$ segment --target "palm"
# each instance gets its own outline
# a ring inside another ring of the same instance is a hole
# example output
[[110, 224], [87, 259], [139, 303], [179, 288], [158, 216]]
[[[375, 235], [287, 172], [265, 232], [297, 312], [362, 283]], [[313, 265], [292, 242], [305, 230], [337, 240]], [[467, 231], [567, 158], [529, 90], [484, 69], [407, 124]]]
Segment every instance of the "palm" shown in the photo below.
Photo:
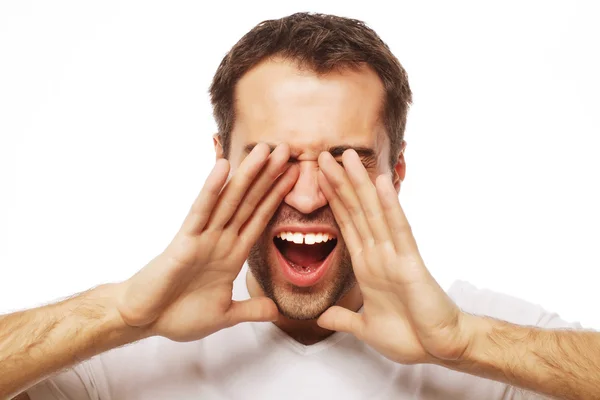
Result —
[[[406, 309], [413, 304], [405, 302], [406, 297], [418, 284], [418, 277], [400, 276], [394, 272], [398, 269], [392, 267], [394, 260], [385, 260], [381, 258], [382, 249], [374, 249], [370, 251], [363, 251], [360, 255], [356, 254], [353, 258], [353, 267], [363, 295], [363, 312], [361, 316], [362, 336], [367, 343], [385, 355], [392, 355], [394, 361], [406, 364], [418, 362], [427, 357], [427, 352], [421, 343], [419, 336], [418, 321], [414, 321], [414, 317], [408, 317], [422, 315], [422, 310]], [[370, 271], [367, 259], [371, 264], [388, 265], [381, 270], [388, 271], [388, 274], [375, 274]], [[416, 302], [415, 308], [423, 308], [423, 302]], [[369, 340], [369, 338], [383, 338], [383, 340]], [[391, 301], [389, 294], [393, 294]], [[422, 301], [428, 301], [425, 297]]]
[[322, 327], [351, 332], [391, 359], [403, 363], [431, 362], [435, 359], [451, 359], [460, 356], [465, 349], [466, 343], [460, 329], [460, 311], [428, 272], [421, 258], [409, 225], [398, 201], [397, 194], [388, 177], [380, 176], [374, 186], [356, 153], [346, 152], [343, 157], [344, 169], [326, 155], [321, 157], [319, 161], [323, 173], [319, 178], [319, 183], [335, 215], [351, 253], [353, 268], [363, 296], [364, 310], [360, 315], [339, 307], [333, 307], [321, 316], [319, 323]]
[[[389, 310], [380, 310], [369, 307], [369, 302], [365, 300], [364, 312], [361, 317], [362, 321], [362, 339], [375, 349], [393, 361], [405, 364], [410, 364], [421, 362], [427, 355], [427, 353], [419, 341], [412, 326], [404, 315], [395, 314]], [[380, 338], [377, 340], [371, 340], [371, 338]]]
[[177, 341], [188, 341], [207, 336], [227, 326], [227, 322], [224, 317], [232, 304], [231, 294], [233, 285], [225, 283], [215, 284], [208, 288], [199, 284], [197, 289], [193, 283], [168, 306], [154, 324], [153, 329], [160, 333], [164, 336]]
[[452, 316], [455, 312], [454, 305], [438, 295], [438, 290], [432, 288], [426, 283], [415, 282], [408, 284], [386, 282], [386, 284], [377, 286], [364, 284], [365, 280], [357, 277], [363, 294], [364, 310], [361, 316], [363, 339], [383, 354], [390, 357], [395, 361], [405, 364], [419, 363], [432, 358], [447, 359], [454, 359], [461, 351], [453, 331], [445, 328], [452, 325]]
[[165, 336], [175, 340], [183, 341], [199, 339], [223, 328], [245, 321], [259, 321], [272, 320], [277, 314], [277, 308], [271, 300], [266, 298], [256, 298], [241, 302], [232, 301], [232, 286], [250, 249], [262, 232], [266, 224], [297, 178], [297, 170], [290, 168], [285, 171], [290, 149], [281, 145], [269, 155], [269, 147], [258, 145], [242, 163], [239, 173], [226, 183], [229, 170], [226, 160], [217, 164], [214, 169], [176, 236], [163, 253], [123, 284], [123, 293], [119, 308], [125, 322], [132, 326], [145, 327], [153, 334]]

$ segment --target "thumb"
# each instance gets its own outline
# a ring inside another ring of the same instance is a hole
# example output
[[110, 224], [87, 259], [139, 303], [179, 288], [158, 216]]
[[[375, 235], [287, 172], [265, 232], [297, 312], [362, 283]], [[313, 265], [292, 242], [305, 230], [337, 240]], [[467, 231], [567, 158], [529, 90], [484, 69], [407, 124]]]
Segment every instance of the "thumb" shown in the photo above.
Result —
[[321, 315], [317, 321], [317, 324], [321, 327], [330, 330], [351, 333], [360, 339], [362, 330], [362, 322], [360, 314], [354, 312], [339, 306], [332, 306]]
[[264, 322], [273, 321], [278, 318], [279, 312], [274, 302], [270, 299], [266, 297], [257, 297], [242, 301], [233, 301], [231, 306], [227, 312], [228, 321], [230, 326], [238, 324], [242, 322]]

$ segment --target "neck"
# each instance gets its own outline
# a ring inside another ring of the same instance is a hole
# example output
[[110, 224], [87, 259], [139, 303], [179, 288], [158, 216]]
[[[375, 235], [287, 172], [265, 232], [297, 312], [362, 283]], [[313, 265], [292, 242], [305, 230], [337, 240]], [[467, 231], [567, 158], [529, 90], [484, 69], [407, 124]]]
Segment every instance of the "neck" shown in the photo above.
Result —
[[[280, 313], [278, 319], [273, 323], [280, 329], [293, 339], [304, 345], [311, 345], [319, 342], [325, 339], [334, 333], [334, 331], [327, 330], [318, 326], [317, 319], [305, 320], [295, 320], [287, 318]], [[358, 283], [335, 305], [343, 307], [356, 312], [362, 307], [362, 295]], [[250, 271], [248, 269], [246, 280], [248, 291], [251, 297], [255, 297], [264, 296], [264, 293]]]

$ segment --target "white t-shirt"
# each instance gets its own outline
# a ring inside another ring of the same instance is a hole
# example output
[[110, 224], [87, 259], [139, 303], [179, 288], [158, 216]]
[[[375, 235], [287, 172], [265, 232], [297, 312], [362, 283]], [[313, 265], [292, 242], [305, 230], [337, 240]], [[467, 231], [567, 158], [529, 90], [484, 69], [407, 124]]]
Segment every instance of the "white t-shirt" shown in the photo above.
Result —
[[[500, 383], [428, 364], [406, 366], [390, 361], [351, 335], [338, 332], [317, 344], [306, 346], [296, 342], [271, 323], [243, 323], [216, 333], [199, 341], [184, 343], [174, 342], [161, 337], [154, 337], [106, 352], [52, 377], [38, 384], [27, 391], [32, 400], [68, 399], [75, 400], [172, 400], [315, 399], [335, 400], [470, 399], [540, 399], [544, 397]], [[466, 312], [494, 317], [518, 324], [554, 328], [562, 327], [581, 328], [580, 324], [569, 324], [538, 306], [509, 296], [479, 289], [464, 281], [456, 281], [447, 293]], [[234, 283], [234, 299], [239, 300], [249, 298], [245, 282], [246, 266]]]

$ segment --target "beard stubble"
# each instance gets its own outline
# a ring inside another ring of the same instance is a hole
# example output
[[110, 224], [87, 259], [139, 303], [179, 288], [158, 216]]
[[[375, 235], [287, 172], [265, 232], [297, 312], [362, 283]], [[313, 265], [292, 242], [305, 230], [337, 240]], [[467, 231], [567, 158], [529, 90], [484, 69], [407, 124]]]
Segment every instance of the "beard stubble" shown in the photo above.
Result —
[[273, 280], [272, 268], [279, 268], [279, 264], [270, 265], [269, 260], [275, 259], [273, 251], [277, 251], [272, 244], [273, 238], [269, 236], [273, 227], [280, 225], [308, 225], [312, 224], [338, 226], [329, 207], [323, 207], [310, 214], [303, 214], [284, 203], [278, 209], [269, 222], [262, 236], [251, 248], [247, 261], [249, 269], [258, 283], [265, 296], [273, 300], [282, 315], [287, 318], [295, 320], [309, 320], [316, 319], [330, 307], [338, 303], [356, 284], [356, 280], [353, 270], [350, 255], [342, 240], [339, 236], [336, 248], [338, 259], [337, 264], [331, 264], [329, 268], [335, 270], [335, 275], [328, 281], [323, 281], [313, 287], [299, 287], [286, 282], [275, 284]]

